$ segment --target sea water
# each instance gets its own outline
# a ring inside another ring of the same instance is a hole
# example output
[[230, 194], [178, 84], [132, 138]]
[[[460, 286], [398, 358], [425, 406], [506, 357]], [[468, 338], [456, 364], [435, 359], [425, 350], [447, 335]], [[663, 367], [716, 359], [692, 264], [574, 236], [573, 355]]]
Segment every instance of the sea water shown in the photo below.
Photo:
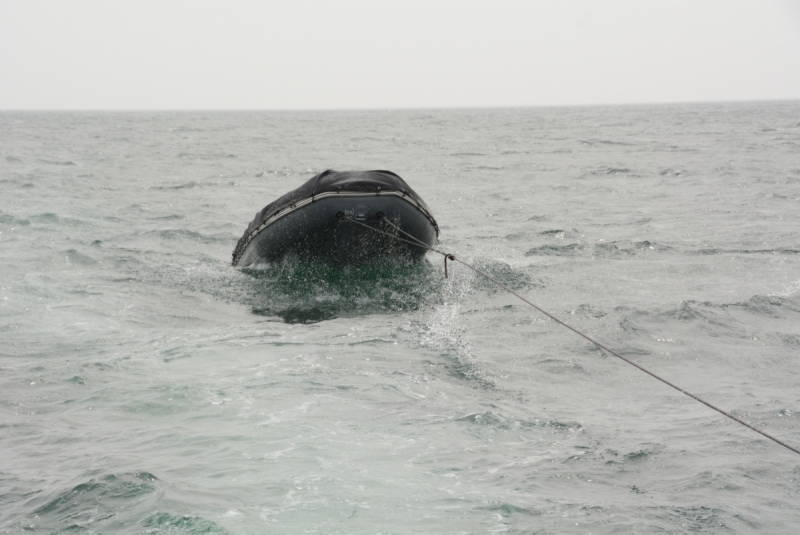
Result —
[[606, 354], [461, 265], [451, 262], [446, 280], [438, 254], [419, 265], [380, 264], [339, 269], [298, 259], [248, 272], [230, 267], [232, 248], [257, 209], [324, 169], [389, 169], [403, 176], [427, 202], [441, 226], [441, 248], [478, 267], [550, 312], [641, 365], [797, 447], [800, 440], [800, 102], [514, 109], [266, 112], [0, 112], [0, 533], [258, 534], [272, 533], [795, 533], [800, 525], [800, 458]]

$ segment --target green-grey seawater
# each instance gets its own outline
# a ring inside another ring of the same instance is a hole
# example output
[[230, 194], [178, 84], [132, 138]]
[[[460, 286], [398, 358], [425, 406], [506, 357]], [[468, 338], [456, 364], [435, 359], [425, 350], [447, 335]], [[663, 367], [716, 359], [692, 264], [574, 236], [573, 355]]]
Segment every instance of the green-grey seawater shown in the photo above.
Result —
[[2, 112], [0, 121], [0, 533], [247, 534], [280, 533], [794, 533], [800, 523], [800, 458], [610, 357], [456, 263], [445, 280], [438, 254], [417, 265], [379, 263], [343, 269], [296, 258], [254, 271], [230, 267], [231, 250], [256, 210], [323, 169], [390, 169], [404, 177], [429, 205], [441, 226], [441, 247], [487, 271], [536, 303], [626, 356], [798, 447], [800, 438], [800, 102], [513, 109], [304, 112]]

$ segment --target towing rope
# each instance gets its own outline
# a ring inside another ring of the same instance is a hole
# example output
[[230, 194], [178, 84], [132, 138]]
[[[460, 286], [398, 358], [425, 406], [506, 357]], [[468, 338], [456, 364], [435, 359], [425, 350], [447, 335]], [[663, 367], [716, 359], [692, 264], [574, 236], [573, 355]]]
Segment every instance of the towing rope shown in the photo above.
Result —
[[410, 239], [406, 239], [346, 216], [344, 220], [360, 225], [372, 231], [389, 237], [395, 240], [426, 249], [444, 256], [445, 277], [447, 274], [447, 260], [457, 262], [493, 283], [555, 322], [588, 341], [606, 353], [615, 357], [632, 366], [673, 389], [766, 438], [794, 453], [800, 455], [800, 449], [794, 447], [734, 415], [675, 384], [620, 354], [586, 334], [568, 324], [551, 313], [532, 302], [491, 275], [451, 254], [427, 244], [399, 227], [384, 216], [380, 219]]

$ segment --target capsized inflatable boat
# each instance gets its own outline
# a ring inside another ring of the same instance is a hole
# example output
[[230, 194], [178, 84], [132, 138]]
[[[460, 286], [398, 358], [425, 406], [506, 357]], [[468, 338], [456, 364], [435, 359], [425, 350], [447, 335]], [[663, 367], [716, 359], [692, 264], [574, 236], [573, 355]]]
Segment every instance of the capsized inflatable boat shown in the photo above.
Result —
[[233, 265], [242, 267], [277, 261], [290, 254], [342, 263], [359, 263], [377, 257], [400, 257], [410, 259], [421, 259], [427, 251], [426, 247], [414, 244], [416, 239], [427, 246], [435, 245], [439, 232], [438, 225], [422, 199], [394, 172], [382, 170], [341, 172], [326, 170], [269, 204], [257, 213], [233, 251]]

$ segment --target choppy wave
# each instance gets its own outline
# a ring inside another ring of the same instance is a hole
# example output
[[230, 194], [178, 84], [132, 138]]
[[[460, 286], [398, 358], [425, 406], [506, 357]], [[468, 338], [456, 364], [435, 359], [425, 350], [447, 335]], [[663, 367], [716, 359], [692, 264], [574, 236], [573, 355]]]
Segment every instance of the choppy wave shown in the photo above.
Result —
[[564, 463], [581, 462], [601, 462], [607, 465], [626, 465], [626, 464], [647, 462], [651, 461], [666, 449], [665, 444], [655, 443], [650, 443], [639, 448], [628, 451], [620, 451], [612, 448], [600, 449], [589, 447], [579, 447], [579, 453], [572, 455], [565, 460]]
[[[678, 307], [660, 312], [659, 315], [663, 317], [670, 317], [680, 320], [688, 320], [703, 319], [711, 321], [713, 316], [721, 312], [732, 311], [741, 311], [767, 317], [783, 317], [787, 312], [800, 313], [800, 300], [778, 296], [754, 295], [745, 301], [729, 303], [717, 303], [706, 301], [684, 300]], [[730, 324], [728, 319], [719, 319], [715, 322], [722, 324]]]
[[36, 160], [41, 163], [58, 166], [75, 166], [78, 164], [71, 160], [63, 160], [41, 159]]
[[83, 219], [60, 215], [52, 212], [44, 212], [24, 217], [14, 216], [10, 214], [0, 214], [0, 224], [19, 225], [29, 226], [32, 224], [41, 225], [82, 226], [88, 226], [89, 222]]
[[67, 490], [59, 492], [45, 503], [32, 510], [27, 519], [16, 526], [23, 532], [38, 533], [134, 533], [184, 535], [214, 534], [219, 535], [228, 533], [217, 524], [200, 516], [179, 514], [161, 511], [164, 493], [161, 481], [154, 475], [145, 471], [114, 473], [92, 478]]
[[225, 530], [215, 523], [199, 516], [189, 515], [179, 515], [163, 512], [157, 512], [144, 519], [141, 524], [144, 532], [149, 535], [224, 535], [230, 532]]
[[601, 145], [633, 146], [633, 143], [616, 140], [605, 139], [597, 138], [586, 138], [577, 140], [582, 144], [590, 146]]
[[[642, 240], [633, 242], [623, 241], [599, 242], [592, 245], [582, 243], [548, 244], [537, 246], [526, 251], [525, 256], [577, 256], [582, 255], [613, 258], [624, 258], [647, 253], [672, 251], [672, 247], [649, 240]], [[568, 238], [568, 234], [558, 234], [562, 231], [554, 231], [553, 237]]]
[[793, 255], [800, 254], [800, 247], [777, 247], [773, 248], [752, 249], [746, 248], [704, 248], [693, 251], [694, 254], [703, 255]]
[[149, 231], [143, 235], [152, 236], [167, 240], [188, 240], [193, 242], [210, 243], [229, 243], [231, 240], [231, 235], [225, 233], [211, 234], [202, 233], [197, 231], [179, 228], [168, 229]]
[[725, 304], [719, 305], [723, 308], [739, 308], [743, 310], [757, 314], [773, 317], [781, 317], [787, 312], [800, 313], [800, 300], [795, 296], [761, 295], [755, 295], [745, 301], [731, 304]]
[[752, 105], [704, 105], [472, 111], [172, 113], [2, 113], [0, 137], [6, 172], [0, 187], [0, 452], [0, 533], [369, 533], [382, 531], [492, 533], [633, 532], [790, 533], [800, 520], [795, 504], [800, 470], [785, 464], [776, 447], [670, 392], [632, 378], [636, 371], [596, 358], [596, 349], [523, 306], [456, 261], [443, 278], [441, 257], [416, 265], [321, 266], [291, 259], [256, 271], [232, 268], [229, 253], [247, 223], [239, 218], [328, 166], [384, 166], [397, 171], [424, 197], [442, 225], [442, 238], [481, 269], [610, 347], [792, 443], [799, 427], [797, 356], [800, 346], [800, 243], [793, 235], [800, 170], [784, 129], [798, 114], [797, 102]]
[[533, 428], [541, 428], [552, 429], [558, 431], [564, 431], [575, 432], [584, 429], [582, 425], [576, 422], [563, 422], [558, 420], [548, 419], [518, 419], [508, 418], [494, 411], [484, 411], [486, 412], [473, 413], [458, 417], [455, 421], [481, 426], [485, 426], [505, 430], [509, 430]]
[[131, 523], [142, 508], [146, 509], [154, 505], [160, 495], [158, 478], [146, 471], [129, 473], [109, 474], [80, 483], [69, 489], [58, 493], [47, 502], [37, 507], [31, 512], [29, 522], [25, 527], [26, 531], [67, 533], [72, 532], [100, 532]]
[[73, 248], [59, 252], [59, 254], [64, 258], [67, 263], [72, 264], [84, 265], [85, 266], [94, 265], [98, 263], [96, 259]]
[[223, 158], [227, 159], [236, 158], [237, 154], [222, 152], [190, 152], [186, 151], [177, 153], [177, 158], [181, 159], [198, 160], [217, 160]]
[[[752, 341], [759, 325], [764, 322], [775, 321], [792, 323], [800, 320], [800, 299], [793, 297], [755, 295], [744, 301], [736, 302], [719, 302], [688, 300], [683, 300], [676, 306], [646, 310], [617, 307], [614, 312], [621, 317], [619, 323], [623, 331], [633, 336], [647, 336], [651, 333], [668, 332], [680, 326], [688, 326], [714, 337], [724, 336], [728, 339]], [[781, 324], [776, 324], [769, 332], [761, 335], [764, 339], [773, 339], [784, 346], [793, 347], [797, 342], [796, 337], [791, 333], [780, 331]]]
[[543, 245], [529, 249], [525, 254], [527, 256], [574, 256], [580, 254], [585, 249], [584, 245], [577, 243], [569, 243], [571, 244], [559, 245], [550, 245], [552, 244]]
[[615, 167], [603, 166], [591, 170], [589, 174], [594, 176], [611, 175], [629, 175], [632, 173], [631, 169], [624, 167]]
[[659, 175], [664, 176], [677, 177], [681, 176], [685, 176], [689, 173], [685, 169], [679, 168], [673, 168], [664, 168], [659, 171]]
[[632, 256], [642, 253], [671, 251], [672, 247], [649, 240], [643, 240], [639, 241], [631, 242], [616, 241], [599, 243], [594, 246], [594, 254], [600, 256], [620, 257], [621, 256]]
[[30, 225], [31, 223], [30, 219], [25, 218], [21, 218], [13, 215], [4, 213], [0, 213], [0, 224], [5, 225], [13, 226], [14, 225]]
[[563, 239], [569, 236], [574, 236], [577, 232], [573, 230], [555, 229], [550, 229], [543, 231], [539, 232], [540, 235], [545, 236], [558, 238]]
[[199, 184], [195, 181], [190, 181], [181, 183], [165, 185], [151, 186], [150, 189], [155, 190], [174, 190], [191, 189], [199, 186]]

